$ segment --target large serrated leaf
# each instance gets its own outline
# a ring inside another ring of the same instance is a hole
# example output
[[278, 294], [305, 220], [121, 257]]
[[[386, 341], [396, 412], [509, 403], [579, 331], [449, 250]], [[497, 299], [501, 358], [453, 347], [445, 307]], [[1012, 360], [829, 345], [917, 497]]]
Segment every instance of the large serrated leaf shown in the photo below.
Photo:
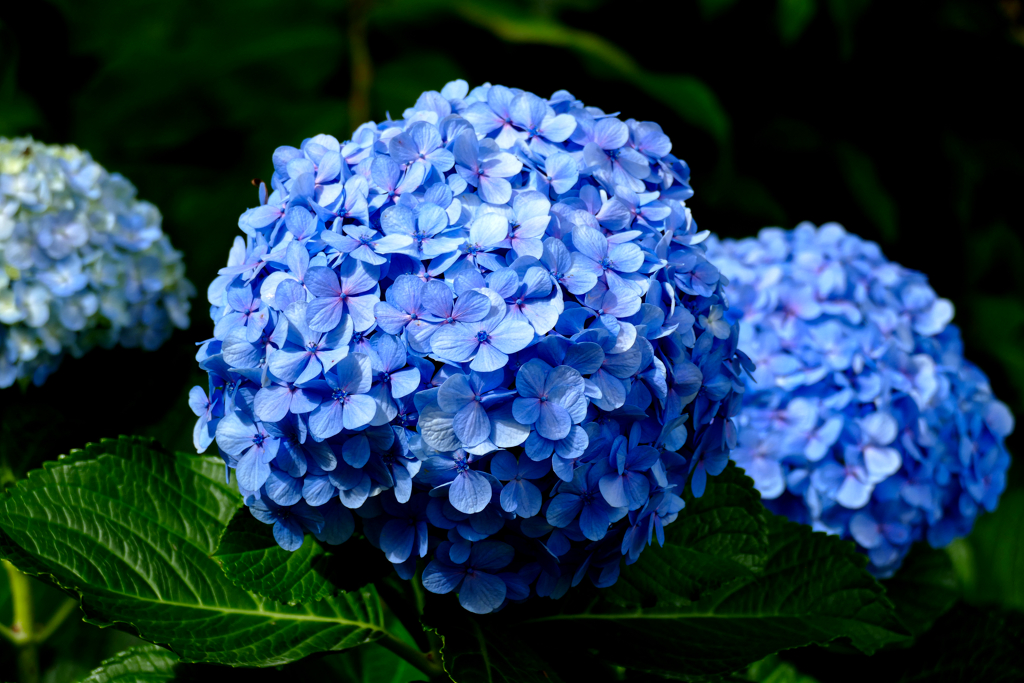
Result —
[[[640, 579], [631, 578], [630, 569], [623, 572], [624, 589], [616, 585], [580, 612], [572, 611], [527, 620], [520, 626], [531, 629], [539, 638], [558, 638], [565, 648], [587, 647], [617, 665], [671, 677], [728, 674], [779, 650], [846, 637], [867, 654], [887, 643], [907, 638], [907, 631], [898, 620], [883, 588], [863, 569], [866, 559], [855, 551], [855, 546], [778, 517], [769, 517], [769, 552], [762, 574], [735, 578], [693, 602], [671, 586], [657, 587], [654, 572]], [[643, 582], [647, 600], [629, 603], [637, 582]]]
[[[38, 574], [43, 566], [55, 583], [80, 595], [87, 620], [100, 625], [119, 624], [128, 626], [146, 640], [167, 645], [184, 660], [254, 666], [272, 666], [295, 660], [315, 652], [347, 649], [383, 635], [381, 606], [373, 586], [301, 607], [287, 607], [233, 586], [212, 558], [222, 532], [240, 504], [238, 493], [223, 483], [223, 464], [219, 459], [168, 453], [149, 440], [124, 437], [89, 447], [43, 469], [35, 471], [0, 497], [0, 525], [16, 547], [31, 559], [21, 569]], [[6, 552], [18, 565], [18, 552]]]
[[289, 605], [304, 603], [336, 595], [342, 591], [355, 589], [393, 571], [392, 565], [363, 539], [351, 539], [337, 549], [327, 550], [313, 538], [308, 538], [298, 550], [290, 552], [280, 547], [274, 539], [270, 526], [260, 523], [245, 509], [240, 509], [233, 517], [224, 533], [214, 557], [233, 584], [244, 589]]
[[166, 649], [153, 645], [145, 645], [131, 648], [104, 660], [99, 667], [92, 671], [81, 683], [164, 683], [175, 679], [175, 670], [180, 660], [175, 654]]
[[897, 614], [905, 626], [915, 635], [923, 634], [936, 619], [952, 607], [960, 595], [958, 583], [950, 558], [943, 550], [934, 549], [924, 544], [917, 544], [907, 556], [895, 576], [882, 582], [886, 589], [887, 596], [895, 605]]
[[662, 549], [647, 549], [636, 563], [624, 571], [615, 590], [608, 597], [623, 604], [646, 604], [658, 599], [670, 599], [680, 602], [693, 602], [706, 592], [739, 577], [751, 577], [762, 570], [769, 547], [767, 520], [768, 515], [750, 478], [730, 462], [725, 471], [716, 477], [701, 498], [694, 498], [689, 488], [684, 492], [685, 507], [675, 522], [666, 527], [666, 543]]

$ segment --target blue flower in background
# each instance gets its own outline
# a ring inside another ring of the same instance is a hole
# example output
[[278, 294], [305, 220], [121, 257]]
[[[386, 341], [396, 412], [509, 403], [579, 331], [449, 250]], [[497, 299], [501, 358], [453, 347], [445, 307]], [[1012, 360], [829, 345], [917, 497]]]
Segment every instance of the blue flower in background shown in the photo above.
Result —
[[993, 511], [1004, 488], [1009, 456], [1003, 443], [1015, 424], [1007, 406], [995, 399], [984, 374], [964, 357], [950, 302], [937, 296], [923, 275], [887, 261], [876, 244], [861, 239], [833, 223], [817, 228], [804, 222], [794, 230], [764, 229], [758, 237], [738, 241], [709, 239], [708, 254], [729, 280], [727, 289], [733, 309], [723, 314], [713, 309], [700, 322], [710, 329], [731, 317], [743, 316], [740, 343], [757, 366], [746, 379], [737, 445], [731, 457], [749, 473], [769, 508], [820, 530], [854, 539], [870, 559], [869, 569], [881, 577], [896, 571], [913, 542], [924, 540], [938, 548], [969, 532], [980, 509]]
[[305, 530], [327, 544], [349, 539], [357, 526], [407, 580], [420, 569], [427, 590], [457, 594], [464, 608], [484, 614], [533, 596], [559, 597], [586, 577], [598, 587], [614, 584], [622, 561], [633, 563], [679, 514], [688, 478], [700, 496], [709, 476], [721, 472], [737, 439], [733, 421], [744, 387], [738, 376], [751, 361], [737, 350], [738, 330], [727, 316], [719, 272], [705, 257], [704, 241], [684, 203], [691, 194], [688, 167], [669, 153], [672, 144], [656, 124], [621, 119], [584, 106], [563, 90], [547, 99], [521, 90], [456, 81], [423, 96], [399, 119], [361, 125], [347, 143], [324, 134], [274, 151], [272, 180], [238, 222], [242, 232], [208, 294], [217, 335], [202, 345], [197, 359], [210, 376], [209, 388], [192, 391], [197, 450], [216, 445], [257, 518], [273, 526], [281, 547], [298, 548]]
[[[135, 199], [135, 188], [121, 175], [108, 173], [87, 154], [71, 146], [46, 146], [28, 138], [0, 139], [0, 389], [21, 380], [41, 384], [58, 367], [66, 352], [77, 358], [98, 345], [107, 348], [116, 345], [154, 350], [164, 343], [175, 327], [185, 329], [189, 323], [189, 300], [196, 292], [184, 275], [182, 259], [161, 230], [161, 215], [154, 205]], [[218, 339], [229, 329], [242, 328], [251, 340], [258, 339], [267, 319], [267, 309], [241, 282], [226, 298]], [[207, 444], [221, 410], [217, 397], [211, 394], [208, 406], [198, 399], [190, 403], [205, 426], [196, 430], [196, 442]]]

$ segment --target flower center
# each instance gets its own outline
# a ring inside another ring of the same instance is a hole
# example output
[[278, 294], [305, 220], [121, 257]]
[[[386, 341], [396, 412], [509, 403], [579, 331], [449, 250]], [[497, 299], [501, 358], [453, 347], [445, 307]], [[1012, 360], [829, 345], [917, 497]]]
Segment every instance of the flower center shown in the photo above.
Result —
[[481, 331], [477, 333], [477, 339], [479, 343], [485, 343], [489, 341], [489, 333], [485, 331]]

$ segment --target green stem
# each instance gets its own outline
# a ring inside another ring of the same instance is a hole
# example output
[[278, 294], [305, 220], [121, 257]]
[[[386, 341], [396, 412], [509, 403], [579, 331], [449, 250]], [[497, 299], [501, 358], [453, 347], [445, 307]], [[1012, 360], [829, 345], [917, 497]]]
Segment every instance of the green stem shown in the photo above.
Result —
[[371, 0], [351, 0], [349, 4], [348, 36], [349, 40], [351, 67], [351, 87], [349, 101], [349, 126], [352, 130], [369, 119], [369, 99], [373, 73], [373, 68], [368, 46], [367, 33], [368, 14]]
[[38, 683], [39, 679], [37, 644], [34, 628], [33, 604], [30, 580], [5, 559], [1, 561], [8, 575], [13, 605], [13, 622], [10, 630], [14, 642], [18, 648], [18, 660], [19, 678], [22, 683]]
[[41, 628], [36, 632], [35, 639], [36, 644], [40, 644], [49, 638], [61, 625], [65, 620], [75, 609], [78, 605], [79, 601], [73, 598], [67, 597]]
[[444, 670], [442, 666], [425, 654], [389, 633], [376, 642], [380, 645], [403, 659], [415, 667], [433, 681], [439, 681], [444, 680]]
[[[418, 615], [422, 617], [425, 607], [425, 595], [421, 581], [421, 571], [418, 569], [411, 582]], [[437, 634], [431, 629], [426, 629], [426, 634], [430, 649], [429, 657], [434, 661], [440, 661], [440, 653], [441, 641]]]

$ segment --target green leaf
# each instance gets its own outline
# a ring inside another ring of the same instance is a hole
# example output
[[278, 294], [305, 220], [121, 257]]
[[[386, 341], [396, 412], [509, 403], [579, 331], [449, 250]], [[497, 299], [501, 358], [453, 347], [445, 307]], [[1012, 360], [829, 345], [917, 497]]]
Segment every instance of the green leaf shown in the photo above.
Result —
[[[728, 674], [783, 649], [847, 638], [867, 654], [886, 644], [909, 635], [895, 616], [892, 603], [885, 597], [883, 588], [863, 568], [867, 561], [852, 544], [777, 517], [769, 517], [770, 548], [762, 574], [736, 578], [693, 602], [666, 582], [664, 587], [649, 586], [656, 600], [628, 603], [633, 591], [616, 587], [598, 593], [598, 598], [583, 611], [574, 611], [526, 620], [523, 625], [539, 638], [558, 638], [565, 648], [579, 647], [592, 648], [599, 656], [619, 665], [668, 676]], [[628, 585], [634, 582], [630, 568], [624, 571], [619, 583]], [[660, 551], [654, 547], [646, 552], [657, 555]]]
[[703, 81], [693, 76], [685, 75], [642, 72], [629, 79], [644, 90], [650, 96], [668, 106], [686, 122], [711, 134], [720, 145], [728, 144], [731, 132], [731, 125], [729, 115], [711, 88]]
[[750, 578], [763, 569], [769, 547], [767, 520], [768, 515], [750, 478], [730, 461], [724, 471], [711, 482], [702, 498], [694, 498], [688, 486], [683, 496], [686, 506], [677, 519], [666, 528], [666, 542], [664, 548], [647, 548], [636, 563], [624, 570], [614, 590], [608, 593], [607, 598], [625, 605], [650, 604], [656, 601], [695, 602], [706, 592], [738, 578]]
[[790, 44], [796, 41], [804, 31], [816, 13], [817, 7], [816, 0], [778, 0], [777, 11], [777, 20], [781, 39], [783, 43]]
[[80, 595], [87, 621], [103, 626], [117, 624], [137, 631], [143, 639], [167, 645], [184, 660], [253, 666], [270, 666], [286, 663], [316, 652], [350, 648], [383, 635], [381, 607], [373, 586], [299, 607], [283, 606], [232, 585], [212, 557], [222, 532], [240, 504], [239, 494], [223, 481], [224, 466], [220, 459], [169, 453], [147, 439], [126, 437], [101, 442], [36, 471], [0, 496], [0, 525], [30, 562], [19, 565], [17, 552], [12, 560], [24, 571], [39, 573], [42, 565], [55, 583]]
[[177, 656], [168, 650], [154, 645], [145, 645], [131, 648], [106, 660], [87, 677], [82, 679], [81, 683], [161, 683], [173, 680], [175, 676], [174, 671], [180, 660]]
[[439, 635], [442, 641], [441, 655], [444, 668], [454, 682], [462, 683], [559, 683], [563, 680], [535, 649], [534, 645], [539, 644], [538, 635], [529, 628], [517, 627], [499, 619], [475, 617], [449, 601], [435, 600], [434, 604], [445, 603], [443, 608], [428, 609], [424, 616], [424, 623]]
[[946, 552], [932, 548], [924, 544], [917, 544], [905, 559], [895, 576], [882, 582], [886, 589], [887, 597], [895, 604], [897, 615], [914, 636], [925, 632], [935, 620], [953, 606], [960, 594], [957, 578], [950, 557]]
[[670, 107], [685, 121], [710, 133], [720, 145], [728, 144], [731, 126], [728, 115], [715, 94], [703, 81], [689, 75], [653, 73], [645, 70], [623, 49], [598, 34], [566, 26], [551, 17], [524, 15], [517, 7], [494, 2], [464, 1], [454, 5], [455, 12], [466, 21], [488, 30], [501, 39], [509, 42], [547, 45], [569, 49], [600, 67], [596, 70], [603, 76], [610, 76], [640, 87], [650, 96]]
[[970, 565], [963, 578], [967, 598], [975, 602], [997, 602], [1006, 606], [1024, 610], [1024, 490], [1015, 489], [1005, 492], [995, 513], [981, 515], [973, 531], [964, 542], [969, 550], [969, 556], [965, 559]]
[[735, 4], [737, 0], [698, 0], [702, 14], [705, 19], [710, 19], [715, 17], [727, 10]]
[[961, 683], [1009, 683], [1024, 680], [1024, 616], [1018, 612], [996, 608], [986, 610], [959, 605], [936, 622], [935, 626], [919, 639], [912, 650], [892, 653], [889, 671], [902, 674], [897, 680], [901, 683], [933, 681], [957, 681]]
[[324, 660], [338, 679], [347, 683], [409, 683], [413, 681], [426, 681], [427, 677], [406, 661], [376, 643], [371, 644], [340, 654], [327, 657]]
[[[224, 533], [214, 557], [232, 583], [244, 589], [289, 605], [309, 602], [336, 595], [341, 591], [356, 589], [392, 571], [393, 567], [377, 552], [361, 539], [351, 539], [338, 551], [329, 551], [309, 536], [298, 550], [290, 552], [280, 547], [274, 539], [271, 526], [263, 524], [256, 520], [247, 509], [240, 509], [235, 514]], [[360, 562], [352, 562], [351, 557], [361, 558]]]
[[813, 677], [802, 674], [790, 663], [780, 660], [778, 656], [772, 655], [751, 665], [747, 671], [746, 679], [758, 683], [818, 683]]

